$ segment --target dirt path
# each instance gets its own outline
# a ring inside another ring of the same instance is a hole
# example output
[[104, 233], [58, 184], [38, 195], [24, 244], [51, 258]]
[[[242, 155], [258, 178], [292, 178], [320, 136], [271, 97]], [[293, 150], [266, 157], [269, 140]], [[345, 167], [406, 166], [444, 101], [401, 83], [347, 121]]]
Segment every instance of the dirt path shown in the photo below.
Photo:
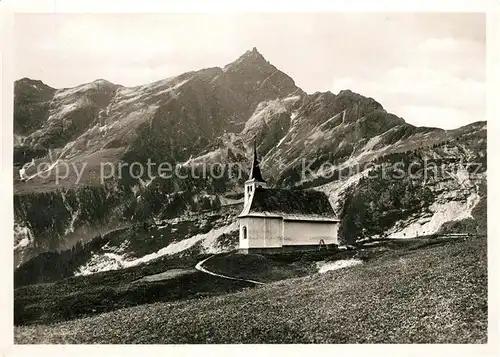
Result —
[[195, 267], [197, 270], [210, 275], [215, 276], [226, 279], [233, 280], [242, 281], [252, 283], [258, 285], [264, 285], [265, 283], [252, 280], [245, 279], [234, 277], [232, 277], [212, 272], [206, 269], [202, 266], [205, 262], [212, 258], [215, 255], [213, 255], [197, 263]]

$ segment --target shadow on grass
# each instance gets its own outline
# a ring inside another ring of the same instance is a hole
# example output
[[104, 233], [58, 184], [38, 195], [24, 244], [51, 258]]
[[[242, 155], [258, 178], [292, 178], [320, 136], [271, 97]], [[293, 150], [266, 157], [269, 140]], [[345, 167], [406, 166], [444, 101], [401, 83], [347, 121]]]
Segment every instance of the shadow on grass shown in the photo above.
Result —
[[190, 258], [182, 264], [169, 261], [162, 263], [156, 262], [150, 266], [146, 265], [122, 270], [65, 279], [56, 283], [32, 285], [19, 288], [14, 291], [14, 324], [51, 323], [88, 316], [118, 309], [147, 303], [193, 299], [227, 293], [254, 286], [253, 284], [223, 279], [199, 272], [177, 276], [169, 279], [151, 282], [136, 282], [137, 278], [164, 271], [168, 269], [192, 267]]

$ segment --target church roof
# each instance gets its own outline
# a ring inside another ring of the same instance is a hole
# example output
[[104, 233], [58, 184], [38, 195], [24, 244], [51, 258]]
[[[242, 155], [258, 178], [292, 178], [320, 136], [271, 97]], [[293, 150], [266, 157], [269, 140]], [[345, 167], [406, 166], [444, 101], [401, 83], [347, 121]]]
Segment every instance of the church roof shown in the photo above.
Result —
[[336, 215], [325, 193], [319, 191], [309, 190], [299, 190], [270, 188], [256, 188], [256, 189], [250, 204], [243, 211], [240, 217], [249, 216], [273, 216], [293, 220], [301, 220], [305, 219], [314, 220], [333, 220], [337, 221]]

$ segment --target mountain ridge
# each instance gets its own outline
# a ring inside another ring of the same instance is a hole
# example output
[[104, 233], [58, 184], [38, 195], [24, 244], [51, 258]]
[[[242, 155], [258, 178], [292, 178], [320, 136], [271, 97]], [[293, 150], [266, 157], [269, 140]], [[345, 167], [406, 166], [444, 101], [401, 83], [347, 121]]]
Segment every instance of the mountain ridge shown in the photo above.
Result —
[[[23, 78], [15, 83], [14, 137], [14, 172], [16, 266], [44, 252], [71, 248], [77, 242], [86, 242], [125, 223], [157, 222], [194, 217], [199, 227], [186, 230], [186, 237], [207, 232], [231, 221], [224, 208], [227, 203], [238, 205], [247, 168], [253, 142], [257, 142], [264, 177], [272, 187], [314, 188], [325, 191], [346, 224], [342, 229], [342, 239], [358, 240], [364, 235], [359, 225], [368, 224], [374, 227], [372, 234], [415, 232], [407, 227], [425, 226], [428, 233], [438, 232], [445, 222], [472, 219], [471, 230], [483, 229], [480, 216], [472, 213], [476, 207], [485, 207], [486, 161], [486, 122], [477, 122], [452, 130], [414, 126], [395, 114], [387, 112], [380, 102], [347, 89], [335, 94], [329, 91], [307, 94], [295, 84], [292, 78], [272, 65], [254, 47], [226, 66], [203, 69], [133, 87], [125, 87], [102, 79], [70, 88], [55, 89], [39, 81]], [[400, 181], [366, 177], [371, 170], [363, 166], [372, 165], [378, 169], [401, 162], [421, 162], [428, 157], [441, 165], [480, 162], [484, 169], [474, 177], [461, 167], [454, 171], [467, 176], [467, 186], [441, 174], [428, 179], [424, 185], [409, 178]], [[221, 164], [238, 164], [243, 171], [240, 177], [196, 177], [163, 179], [155, 175], [136, 178], [126, 170], [101, 182], [102, 164], [116, 165], [121, 162], [145, 164], [149, 160], [178, 165], [187, 172]], [[181, 238], [168, 223], [167, 228], [155, 228], [155, 234], [131, 228], [113, 243], [117, 247], [128, 241], [132, 247], [128, 254], [151, 253], [171, 243], [167, 236]], [[83, 169], [81, 179], [74, 170], [57, 183], [55, 173], [68, 165]], [[419, 203], [417, 192], [427, 187], [431, 192]], [[400, 207], [391, 190], [407, 198]], [[36, 167], [47, 162], [49, 167], [42, 172]], [[144, 247], [136, 243], [144, 239], [148, 242]], [[379, 212], [394, 212], [379, 218]], [[344, 177], [343, 172], [352, 170], [350, 177]], [[366, 197], [359, 196], [355, 191], [366, 192]], [[303, 162], [308, 170], [303, 176]], [[48, 205], [43, 216], [38, 213]], [[359, 217], [359, 211], [370, 212]]]

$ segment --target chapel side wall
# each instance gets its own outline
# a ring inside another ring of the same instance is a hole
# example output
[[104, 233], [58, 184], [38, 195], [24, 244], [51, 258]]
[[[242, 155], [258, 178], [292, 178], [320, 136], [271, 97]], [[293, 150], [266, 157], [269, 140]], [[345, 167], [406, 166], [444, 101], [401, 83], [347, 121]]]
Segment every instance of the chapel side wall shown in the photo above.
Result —
[[282, 224], [283, 220], [280, 218], [258, 217], [247, 217], [247, 224], [249, 233], [248, 240], [248, 247], [251, 248], [278, 247], [282, 247]]
[[338, 223], [334, 222], [301, 221], [284, 221], [283, 233], [284, 231], [283, 245], [318, 245], [321, 239], [326, 244], [338, 244]]

